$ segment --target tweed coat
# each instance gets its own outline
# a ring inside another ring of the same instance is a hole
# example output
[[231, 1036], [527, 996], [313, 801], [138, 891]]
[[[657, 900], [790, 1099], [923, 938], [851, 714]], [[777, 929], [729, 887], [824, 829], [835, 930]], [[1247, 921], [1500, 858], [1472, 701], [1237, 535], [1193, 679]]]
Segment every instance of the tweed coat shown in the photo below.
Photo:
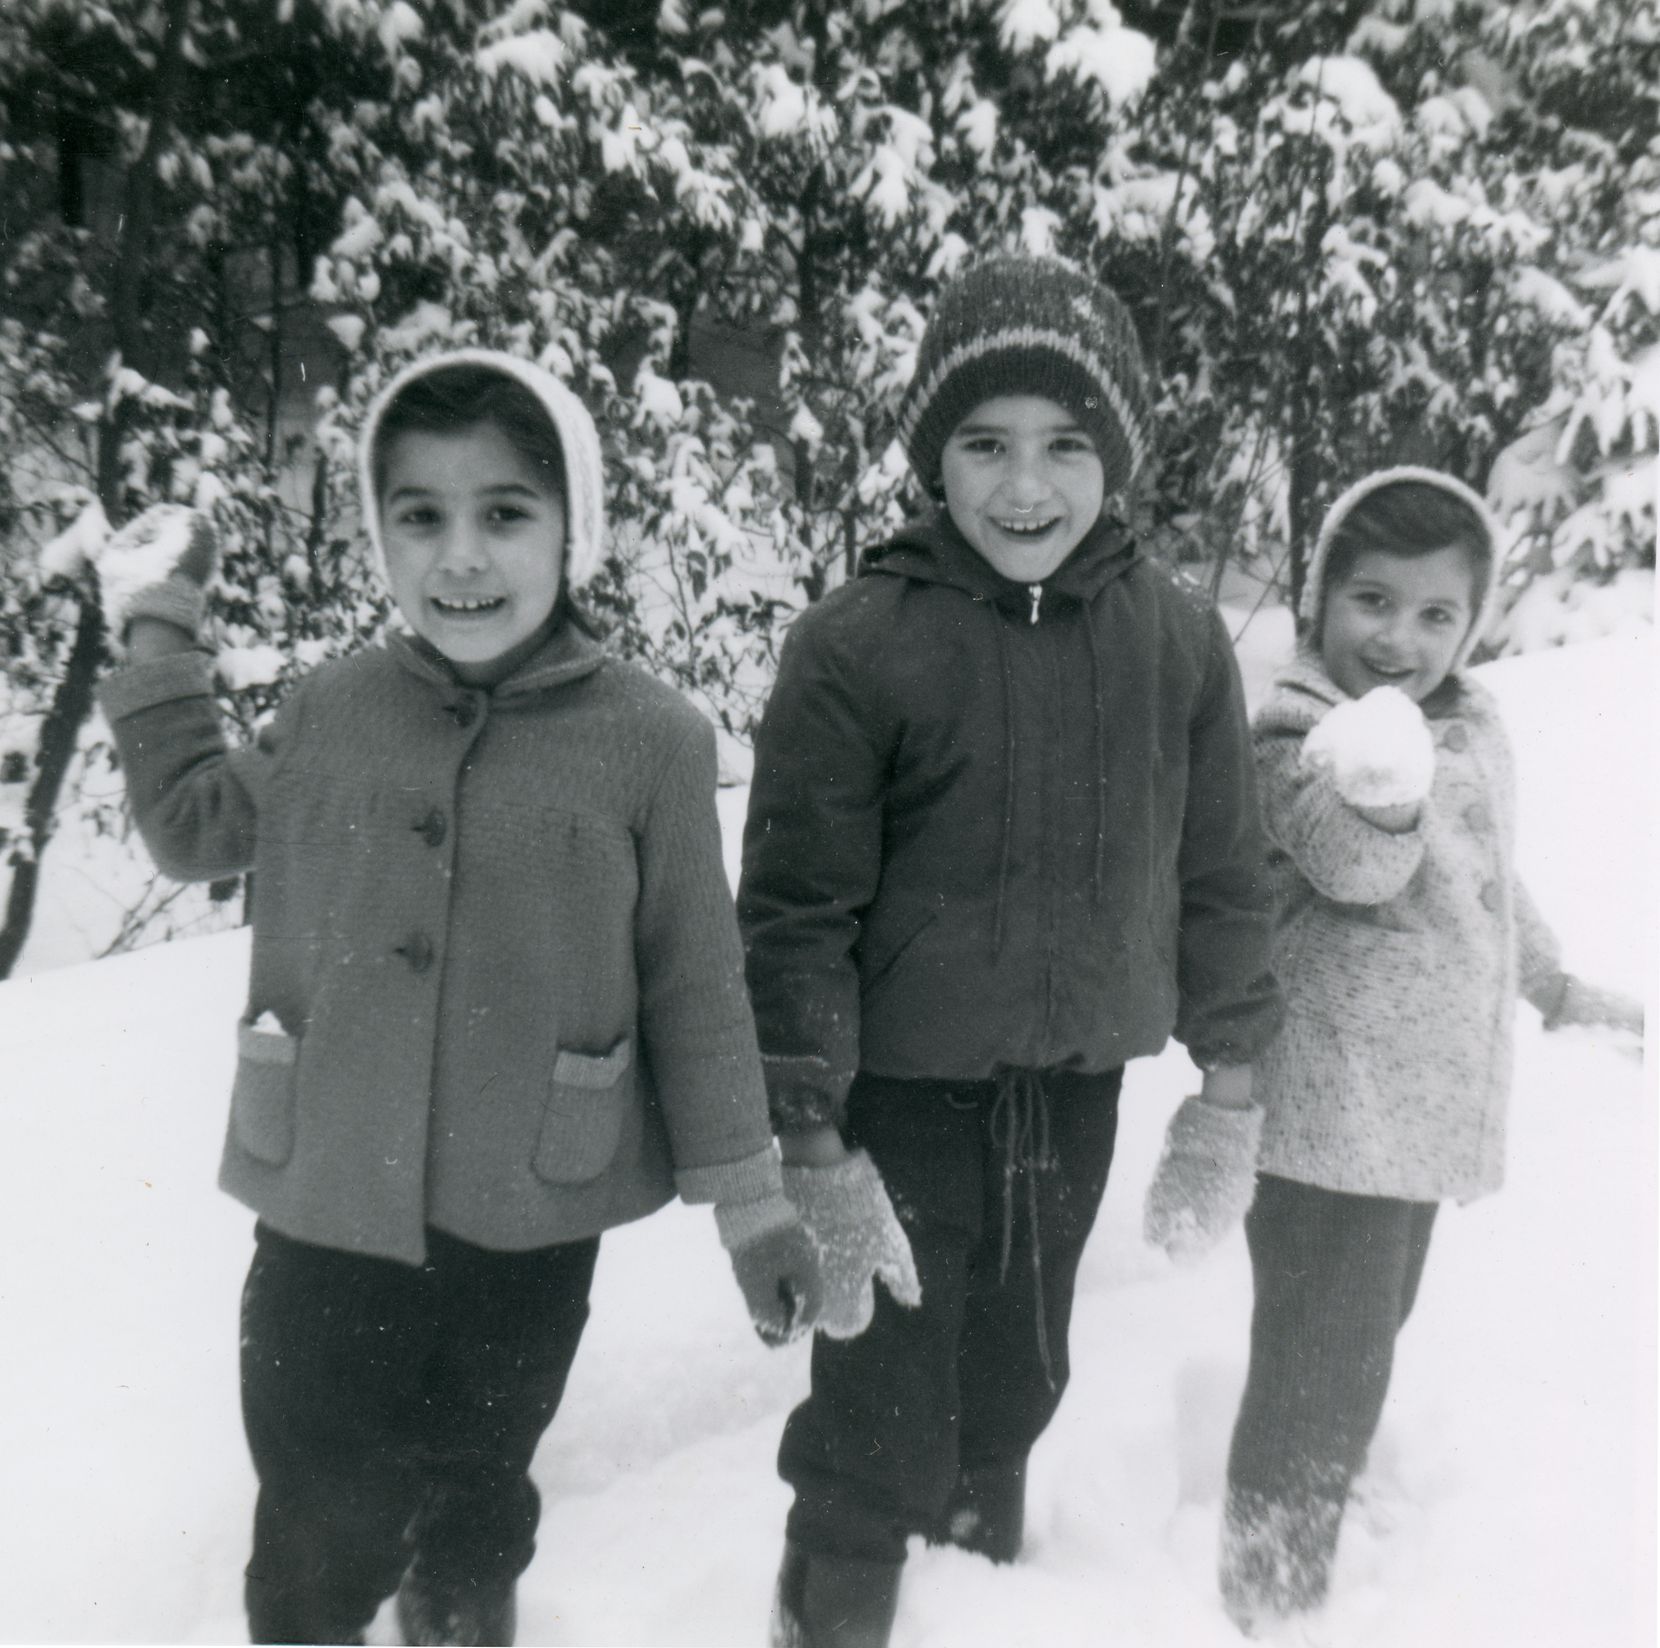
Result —
[[130, 667], [106, 682], [101, 699], [118, 744], [137, 821], [160, 867], [183, 880], [253, 869], [252, 970], [220, 1183], [281, 1232], [316, 1243], [419, 1263], [427, 1224], [487, 1247], [514, 1250], [585, 1237], [654, 1210], [678, 1188], [688, 1200], [750, 1199], [779, 1184], [713, 800], [716, 758], [712, 729], [683, 699], [566, 626], [493, 692], [464, 687], [430, 646], [402, 635], [324, 667], [301, 681], [253, 747], [228, 749], [213, 706], [208, 660], [196, 651]]
[[1414, 828], [1396, 834], [1377, 826], [1341, 799], [1326, 769], [1301, 766], [1302, 741], [1329, 710], [1347, 698], [1306, 651], [1279, 678], [1256, 720], [1254, 734], [1263, 809], [1283, 892], [1274, 961], [1287, 1001], [1285, 1025], [1255, 1065], [1254, 1092], [1266, 1109], [1259, 1167], [1266, 1172], [1333, 1190], [1425, 1201], [1477, 1198], [1502, 1184], [1514, 1006], [1518, 990], [1548, 1014], [1559, 1003], [1564, 983], [1554, 939], [1515, 873], [1514, 780], [1510, 746], [1491, 694], [1465, 674], [1453, 674], [1423, 706], [1436, 744], [1435, 780]]

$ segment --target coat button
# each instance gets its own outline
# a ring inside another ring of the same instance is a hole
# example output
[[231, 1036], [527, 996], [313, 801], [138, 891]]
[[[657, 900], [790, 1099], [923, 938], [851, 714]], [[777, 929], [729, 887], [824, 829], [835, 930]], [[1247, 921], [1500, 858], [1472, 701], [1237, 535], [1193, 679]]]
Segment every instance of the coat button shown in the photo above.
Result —
[[446, 707], [460, 729], [468, 729], [477, 718], [478, 710], [476, 704], [469, 699], [463, 699]]
[[1461, 723], [1456, 722], [1446, 729], [1443, 740], [1445, 747], [1455, 752], [1462, 752], [1467, 748], [1469, 739], [1468, 729]]
[[1500, 888], [1496, 882], [1489, 880], [1482, 886], [1479, 897], [1483, 907], [1491, 913], [1497, 913], [1501, 903]]
[[435, 808], [411, 827], [418, 833], [429, 847], [436, 848], [442, 845], [447, 833], [447, 828], [443, 814]]
[[393, 953], [404, 957], [412, 971], [417, 974], [422, 974], [431, 966], [434, 953], [430, 939], [424, 933], [416, 932], [394, 949]]
[[1475, 833], [1482, 833], [1490, 829], [1492, 822], [1492, 815], [1485, 803], [1477, 802], [1471, 804], [1464, 809], [1463, 820], [1468, 829]]

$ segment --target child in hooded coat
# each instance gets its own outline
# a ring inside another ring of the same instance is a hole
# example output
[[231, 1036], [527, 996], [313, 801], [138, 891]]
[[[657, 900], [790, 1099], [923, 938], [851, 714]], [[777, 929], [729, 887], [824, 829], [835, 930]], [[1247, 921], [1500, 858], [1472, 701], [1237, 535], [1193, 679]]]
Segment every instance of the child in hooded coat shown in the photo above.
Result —
[[242, 1310], [242, 1406], [260, 1489], [245, 1594], [253, 1641], [357, 1641], [393, 1591], [408, 1642], [511, 1642], [516, 1578], [531, 1560], [540, 1505], [527, 1471], [555, 1412], [581, 1335], [601, 1232], [681, 1198], [711, 1203], [758, 1330], [775, 1340], [808, 1326], [818, 1308], [816, 1256], [781, 1189], [715, 811], [713, 730], [682, 698], [599, 646], [571, 599], [601, 564], [603, 524], [599, 438], [583, 405], [548, 372], [511, 356], [473, 349], [418, 362], [389, 383], [368, 414], [361, 445], [363, 516], [405, 628], [301, 679], [252, 747], [228, 749], [213, 703], [211, 657], [196, 644], [216, 551], [205, 520], [163, 507], [106, 542], [97, 560], [112, 638], [127, 639], [130, 661], [101, 691], [141, 830], [160, 866], [183, 880], [252, 871], [252, 967], [220, 1184], [259, 1215]]
[[[1255, 719], [1255, 744], [1265, 816], [1282, 885], [1274, 964], [1286, 993], [1286, 1023], [1254, 1065], [1254, 1093], [1265, 1109], [1254, 1201], [1245, 1223], [1256, 1288], [1248, 1379], [1230, 1450], [1221, 1565], [1223, 1604], [1246, 1635], [1259, 1634], [1322, 1603], [1351, 1482], [1363, 1467], [1388, 1387], [1396, 1338], [1415, 1302], [1439, 1203], [1488, 1195], [1502, 1184], [1514, 1003], [1520, 993], [1554, 1025], [1610, 1024], [1641, 1033], [1641, 1007], [1563, 972], [1556, 942], [1515, 872], [1513, 757], [1493, 697], [1463, 669], [1494, 607], [1498, 533], [1480, 497], [1452, 477], [1430, 469], [1394, 468], [1366, 477], [1335, 502], [1318, 541], [1305, 588], [1306, 639]], [[1148, 1195], [1148, 1231], [1157, 1240], [1185, 1221], [1226, 1228], [1204, 1214], [1212, 1186], [1180, 1161], [1164, 1160]]]
[[759, 731], [738, 903], [774, 1121], [784, 1147], [786, 1188], [824, 1249], [826, 1306], [812, 1360], [812, 1392], [787, 1423], [779, 1469], [794, 1491], [772, 1629], [783, 1648], [871, 1648], [888, 1640], [908, 1536], [919, 1532], [1005, 1562], [1021, 1551], [1027, 1458], [1066, 1390], [1073, 1280], [1108, 1179], [1125, 1061], [1158, 1052], [1173, 1031], [1207, 1070], [1203, 1100], [1191, 1100], [1204, 1138], [1255, 1137], [1246, 1066], [1277, 1021], [1278, 999], [1267, 968], [1270, 900], [1239, 675], [1219, 615], [1138, 551], [1110, 508], [1147, 449], [1151, 412], [1133, 325], [1114, 295], [1068, 263], [1005, 255], [975, 264], [939, 295], [899, 415], [914, 471], [942, 505], [867, 554], [858, 577], [797, 618]]

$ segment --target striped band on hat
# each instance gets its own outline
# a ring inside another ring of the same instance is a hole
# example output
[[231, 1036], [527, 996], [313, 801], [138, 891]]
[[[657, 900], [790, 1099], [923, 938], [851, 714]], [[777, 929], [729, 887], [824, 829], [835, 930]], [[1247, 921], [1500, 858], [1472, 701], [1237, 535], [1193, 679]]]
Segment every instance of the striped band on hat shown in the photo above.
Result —
[[1002, 396], [1035, 395], [1063, 405], [1093, 437], [1102, 460], [1108, 494], [1123, 489], [1146, 458], [1151, 446], [1151, 406], [1137, 338], [1127, 310], [1110, 290], [1061, 259], [1009, 254], [977, 263], [942, 291], [921, 342], [914, 374], [901, 402], [897, 431], [921, 480], [933, 487], [947, 438], [979, 403]]

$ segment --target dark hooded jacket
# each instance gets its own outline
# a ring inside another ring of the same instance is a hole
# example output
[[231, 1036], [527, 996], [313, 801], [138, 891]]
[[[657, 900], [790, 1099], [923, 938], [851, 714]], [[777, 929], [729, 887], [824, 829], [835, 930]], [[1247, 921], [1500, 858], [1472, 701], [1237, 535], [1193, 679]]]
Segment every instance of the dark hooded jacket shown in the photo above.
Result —
[[1268, 969], [1270, 898], [1242, 690], [1227, 634], [1214, 610], [1140, 555], [1113, 522], [1099, 522], [1044, 585], [1011, 584], [977, 554], [942, 511], [871, 552], [858, 578], [801, 615], [790, 632], [758, 738], [738, 904], [775, 1120], [836, 1115], [856, 1070], [898, 1078], [984, 1079], [1009, 1068], [1103, 1071], [1159, 1049], [1173, 1031], [1201, 1064], [1248, 1061], [1276, 1027], [1280, 1002]]

